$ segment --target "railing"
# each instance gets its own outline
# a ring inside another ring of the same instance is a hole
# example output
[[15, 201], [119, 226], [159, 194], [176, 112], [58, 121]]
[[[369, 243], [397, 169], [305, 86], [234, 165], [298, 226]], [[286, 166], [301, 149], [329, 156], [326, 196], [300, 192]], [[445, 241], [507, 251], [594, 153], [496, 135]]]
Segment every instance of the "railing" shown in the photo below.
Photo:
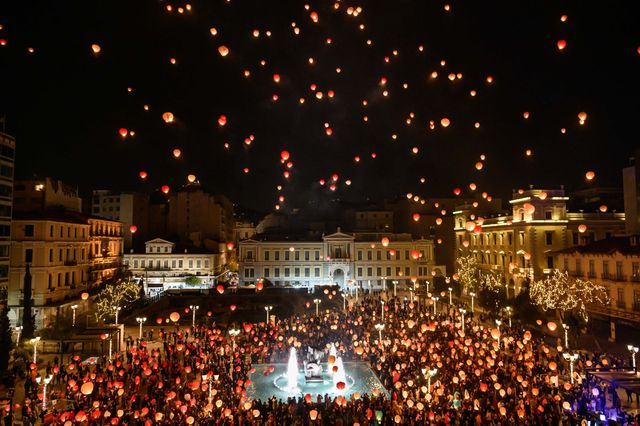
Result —
[[626, 309], [626, 305], [625, 301], [621, 300], [618, 300], [616, 303], [616, 307], [620, 309]]
[[596, 278], [596, 275], [595, 271], [589, 271], [587, 276], [589, 277], [587, 278]]
[[623, 274], [616, 274], [615, 279], [617, 281], [627, 281], [626, 276]]
[[64, 266], [77, 266], [78, 264], [77, 260], [65, 260], [64, 262]]
[[604, 272], [601, 274], [601, 278], [604, 279], [611, 279], [611, 274], [608, 272]]
[[636, 273], [631, 276], [631, 281], [636, 282], [640, 282], [640, 274]]
[[173, 269], [169, 267], [160, 267], [154, 266], [152, 267], [147, 267], [143, 269], [146, 271], [170, 271]]
[[570, 271], [569, 274], [570, 276], [575, 277], [582, 277], [584, 276], [584, 272], [581, 270], [576, 270], [574, 271]]

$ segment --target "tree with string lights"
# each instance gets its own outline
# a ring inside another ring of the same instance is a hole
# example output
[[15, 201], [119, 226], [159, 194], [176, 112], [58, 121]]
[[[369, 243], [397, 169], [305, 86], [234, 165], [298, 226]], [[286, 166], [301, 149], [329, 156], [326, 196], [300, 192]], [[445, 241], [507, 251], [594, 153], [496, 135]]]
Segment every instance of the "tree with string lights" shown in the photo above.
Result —
[[460, 284], [462, 289], [467, 293], [475, 289], [476, 278], [478, 273], [478, 264], [477, 260], [474, 256], [469, 255], [463, 256], [456, 259], [458, 267], [457, 274], [458, 272], [458, 280]]
[[609, 299], [606, 288], [602, 285], [578, 278], [569, 277], [568, 272], [562, 272], [558, 270], [554, 270], [553, 274], [549, 275], [545, 279], [532, 282], [530, 289], [530, 295], [532, 303], [536, 304], [546, 311], [555, 309], [558, 313], [563, 321], [567, 312], [575, 312], [585, 320], [588, 320], [586, 305], [592, 303], [596, 303], [601, 305], [605, 305], [609, 303]]
[[137, 283], [127, 280], [122, 280], [112, 284], [107, 285], [96, 297], [96, 302], [94, 306], [96, 319], [103, 322], [106, 318], [113, 317], [115, 313], [114, 307], [124, 308], [127, 304], [131, 303], [140, 298], [140, 287]]

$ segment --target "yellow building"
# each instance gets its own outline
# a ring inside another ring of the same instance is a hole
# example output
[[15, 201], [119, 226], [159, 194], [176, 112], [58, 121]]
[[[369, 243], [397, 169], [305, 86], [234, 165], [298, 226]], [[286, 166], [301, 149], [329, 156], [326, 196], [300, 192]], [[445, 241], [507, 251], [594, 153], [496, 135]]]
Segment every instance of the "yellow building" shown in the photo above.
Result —
[[520, 292], [525, 279], [536, 280], [549, 273], [557, 266], [554, 259], [554, 252], [575, 245], [581, 245], [625, 232], [624, 213], [596, 212], [567, 212], [568, 198], [563, 189], [555, 190], [530, 189], [525, 191], [515, 192], [510, 203], [512, 210], [511, 214], [492, 217], [478, 217], [469, 206], [464, 206], [455, 211], [456, 252], [458, 257], [470, 255], [476, 258], [481, 269], [502, 274], [504, 283], [508, 284], [508, 293], [510, 297]]
[[587, 307], [591, 314], [602, 317], [612, 318], [640, 323], [640, 236], [635, 235], [631, 236], [615, 237], [598, 241], [582, 246], [576, 246], [561, 250], [555, 253], [559, 270], [568, 271], [571, 276], [601, 284], [607, 288], [611, 302], [608, 306], [596, 305], [591, 305]]
[[32, 280], [32, 295], [37, 328], [53, 325], [57, 316], [69, 314], [70, 306], [77, 302], [81, 293], [96, 287], [104, 280], [111, 276], [121, 263], [122, 253], [122, 230], [121, 223], [98, 218], [90, 218], [80, 213], [60, 210], [52, 210], [44, 212], [21, 212], [15, 214], [12, 229], [9, 286], [10, 319], [14, 325], [22, 322], [23, 290], [26, 267], [29, 263]]

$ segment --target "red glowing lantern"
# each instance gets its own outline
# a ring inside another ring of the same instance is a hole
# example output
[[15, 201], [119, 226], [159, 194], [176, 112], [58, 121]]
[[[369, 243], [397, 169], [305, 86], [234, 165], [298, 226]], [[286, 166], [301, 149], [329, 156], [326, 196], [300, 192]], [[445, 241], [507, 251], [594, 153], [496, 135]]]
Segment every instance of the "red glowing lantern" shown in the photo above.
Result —
[[453, 193], [455, 194], [453, 195], [459, 196], [461, 192], [461, 189], [459, 188], [454, 188]]
[[220, 284], [218, 286], [217, 284], [216, 290], [219, 292], [217, 293], [223, 294], [225, 290], [224, 286]]
[[282, 162], [283, 162], [287, 161], [290, 157], [290, 153], [286, 150], [282, 150], [280, 154]]
[[231, 306], [230, 304], [230, 309], [231, 311], [235, 311], [237, 309], [236, 305], [232, 304]]
[[234, 248], [234, 243], [232, 242], [228, 242], [226, 246], [228, 251], [232, 251]]
[[148, 175], [146, 171], [140, 171], [139, 173], [139, 177], [142, 179], [146, 179]]
[[566, 41], [567, 40], [562, 39], [557, 41], [557, 49], [561, 51], [565, 49], [567, 44]]
[[129, 133], [127, 129], [125, 128], [120, 128], [118, 132], [119, 132], [119, 134], [122, 138], [126, 138], [127, 137]]
[[133, 225], [131, 225], [129, 229], [130, 229], [130, 231], [132, 234], [138, 231], [136, 230], [138, 229], [137, 226]]
[[226, 115], [220, 115], [218, 119], [218, 123], [221, 127], [226, 125], [227, 123], [227, 119]]
[[261, 291], [264, 287], [264, 285], [262, 281], [258, 281], [256, 285], [256, 290]]
[[89, 293], [85, 292], [84, 291], [81, 295], [81, 299], [83, 300], [87, 300], [89, 297]]
[[420, 219], [420, 215], [419, 213], [415, 213], [412, 215], [412, 219], [416, 222], [418, 222]]
[[165, 194], [168, 194], [170, 190], [170, 187], [168, 185], [164, 185], [161, 187], [161, 191]]
[[177, 312], [172, 312], [169, 317], [171, 321], [176, 322], [180, 319], [180, 314]]
[[412, 250], [411, 253], [411, 257], [415, 260], [419, 259], [420, 255], [420, 252], [417, 250]]
[[340, 381], [336, 383], [336, 388], [339, 390], [344, 390], [346, 386], [346, 384], [344, 382]]

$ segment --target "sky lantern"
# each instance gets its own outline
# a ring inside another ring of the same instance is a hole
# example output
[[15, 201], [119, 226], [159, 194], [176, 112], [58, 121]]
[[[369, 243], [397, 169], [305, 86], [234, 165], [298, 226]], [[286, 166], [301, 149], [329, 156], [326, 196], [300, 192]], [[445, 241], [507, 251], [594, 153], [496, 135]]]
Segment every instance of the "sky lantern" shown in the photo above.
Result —
[[177, 312], [172, 312], [169, 317], [170, 320], [174, 322], [177, 322], [180, 318], [180, 314]]
[[391, 240], [387, 237], [383, 237], [381, 240], [381, 243], [383, 247], [387, 247], [389, 245], [390, 241]]
[[170, 187], [168, 185], [164, 185], [161, 187], [161, 191], [165, 194], [168, 194], [170, 190]]
[[551, 321], [552, 322], [548, 322], [547, 325], [548, 329], [553, 332], [554, 331], [557, 329], [557, 324], [555, 322]]
[[595, 172], [591, 171], [587, 171], [585, 175], [586, 180], [589, 181], [593, 180], [595, 177]]
[[83, 292], [81, 295], [81, 299], [84, 300], [88, 300], [89, 296], [89, 293], [87, 292]]
[[473, 232], [475, 228], [476, 225], [475, 222], [471, 221], [467, 221], [465, 225], [465, 229], [469, 232]]
[[81, 393], [84, 395], [91, 395], [94, 389], [94, 385], [93, 382], [85, 382], [81, 387]]
[[232, 251], [234, 248], [234, 243], [232, 242], [228, 242], [226, 245], [228, 251]]
[[523, 207], [524, 209], [525, 214], [530, 215], [532, 215], [535, 211], [535, 207], [533, 204], [529, 203], [525, 203]]
[[124, 128], [120, 128], [118, 132], [119, 134], [122, 138], [126, 138], [127, 137], [129, 133], [127, 129], [123, 127]]
[[190, 183], [194, 183], [196, 180], [196, 176], [193, 174], [189, 174], [187, 177], [188, 182]]
[[138, 228], [137, 227], [136, 225], [131, 225], [129, 229], [132, 234], [136, 233]]
[[581, 224], [578, 226], [578, 230], [581, 234], [582, 233], [586, 232], [587, 228], [587, 225], [583, 224]]
[[224, 126], [227, 124], [227, 119], [226, 115], [223, 114], [219, 116], [218, 121], [219, 126], [223, 127]]
[[219, 53], [222, 57], [226, 57], [229, 53], [229, 51], [228, 47], [222, 45], [218, 47], [218, 51]]
[[566, 22], [568, 18], [569, 17], [565, 14], [562, 14], [560, 18], [561, 22]]
[[442, 118], [440, 122], [441, 126], [445, 128], [449, 126], [451, 122], [450, 121], [448, 118]]
[[219, 294], [223, 294], [225, 290], [223, 285], [219, 284], [220, 285], [217, 285], [216, 289]]
[[524, 119], [528, 119], [530, 117], [530, 113], [528, 111], [525, 111], [524, 113], [523, 111], [523, 115]]
[[176, 148], [176, 149], [173, 150], [172, 153], [175, 158], [179, 158], [181, 155], [181, 150]]
[[163, 113], [162, 117], [166, 124], [167, 123], [173, 123], [175, 119], [174, 114], [170, 112], [166, 112], [164, 113]]
[[280, 81], [280, 75], [278, 74], [274, 74], [273, 77], [273, 79], [275, 83], [279, 83]]
[[479, 161], [475, 165], [476, 170], [480, 171], [481, 170], [483, 169], [483, 163]]
[[436, 225], [441, 225], [443, 222], [442, 218], [438, 217], [435, 221]]
[[290, 155], [289, 151], [285, 150], [284, 150], [280, 152], [281, 161], [283, 162], [287, 161], [290, 157]]
[[607, 205], [602, 205], [599, 207], [599, 211], [603, 213], [606, 213], [608, 209]]
[[412, 219], [416, 222], [418, 222], [420, 219], [420, 215], [419, 213], [415, 213], [412, 215]]
[[582, 125], [586, 122], [587, 117], [587, 113], [585, 112], [580, 112], [578, 115], [579, 120], [579, 124]]
[[411, 253], [411, 257], [415, 260], [419, 259], [420, 257], [420, 252], [417, 250], [412, 250]]
[[101, 46], [98, 44], [93, 44], [92, 43], [91, 48], [94, 54], [97, 54], [101, 52]]
[[557, 49], [561, 51], [565, 49], [567, 44], [566, 40], [562, 39], [557, 41]]
[[144, 170], [139, 172], [139, 177], [142, 179], [146, 179], [148, 175], [146, 171], [145, 172]]
[[459, 188], [454, 188], [453, 192], [456, 196], [460, 195], [461, 191], [461, 189]]

